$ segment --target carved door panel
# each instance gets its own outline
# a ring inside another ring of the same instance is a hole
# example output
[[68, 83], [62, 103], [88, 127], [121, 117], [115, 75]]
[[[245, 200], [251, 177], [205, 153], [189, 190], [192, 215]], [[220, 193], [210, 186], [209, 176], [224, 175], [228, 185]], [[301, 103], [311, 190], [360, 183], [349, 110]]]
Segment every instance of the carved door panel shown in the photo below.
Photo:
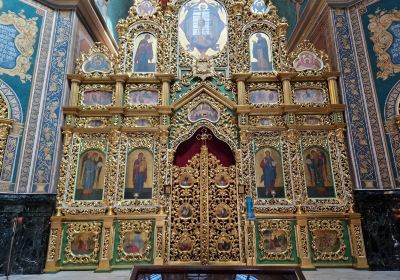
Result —
[[171, 262], [185, 262], [205, 264], [223, 262], [240, 262], [239, 222], [236, 177], [235, 166], [227, 167], [222, 166], [216, 157], [208, 152], [207, 147], [203, 146], [200, 153], [194, 156], [185, 167], [174, 167], [174, 183], [171, 195], [170, 253], [169, 258]]

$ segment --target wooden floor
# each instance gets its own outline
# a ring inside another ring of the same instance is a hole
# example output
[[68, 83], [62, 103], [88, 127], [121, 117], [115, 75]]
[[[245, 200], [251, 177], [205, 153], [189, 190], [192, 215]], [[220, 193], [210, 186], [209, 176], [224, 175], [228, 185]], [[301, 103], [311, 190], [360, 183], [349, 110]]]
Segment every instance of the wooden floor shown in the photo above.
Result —
[[[358, 279], [365, 280], [400, 280], [400, 271], [383, 271], [379, 272], [375, 271], [362, 271], [350, 269], [319, 269], [315, 271], [304, 271], [304, 274], [307, 280], [354, 280]], [[108, 273], [94, 273], [90, 271], [81, 271], [61, 272], [54, 274], [32, 275], [14, 275], [9, 277], [10, 280], [73, 280], [77, 279], [80, 280], [127, 280], [131, 272], [127, 270], [119, 270]], [[0, 277], [1, 280], [5, 280], [7, 277]]]

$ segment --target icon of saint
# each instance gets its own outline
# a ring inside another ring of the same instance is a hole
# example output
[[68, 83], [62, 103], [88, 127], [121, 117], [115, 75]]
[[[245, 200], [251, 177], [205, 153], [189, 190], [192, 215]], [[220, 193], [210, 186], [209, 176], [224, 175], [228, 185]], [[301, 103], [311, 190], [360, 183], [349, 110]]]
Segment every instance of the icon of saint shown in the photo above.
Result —
[[89, 152], [84, 155], [83, 160], [83, 166], [82, 171], [81, 184], [84, 188], [83, 193], [86, 197], [87, 196], [91, 194], [93, 189], [96, 184], [99, 184], [100, 175], [101, 169], [102, 171], [103, 162], [102, 157], [96, 152]]
[[133, 172], [133, 176], [134, 190], [135, 196], [139, 196], [139, 194], [143, 191], [144, 185], [147, 180], [147, 162], [143, 152], [139, 152], [137, 159], [134, 161]]
[[190, 181], [188, 176], [184, 176], [184, 178], [181, 183], [181, 186], [190, 186]]
[[265, 150], [265, 155], [260, 164], [260, 166], [263, 172], [263, 174], [261, 177], [261, 182], [263, 182], [266, 193], [267, 197], [270, 192], [272, 196], [275, 196], [275, 183], [277, 175], [276, 172], [276, 163], [274, 159], [272, 158], [270, 150]]
[[316, 149], [312, 149], [310, 153], [311, 154], [308, 154], [306, 158], [306, 162], [311, 181], [312, 186], [319, 188], [322, 188], [328, 184], [328, 178], [326, 170], [326, 158], [323, 152]]
[[266, 38], [263, 37], [261, 33], [257, 33], [256, 36], [257, 41], [253, 41], [253, 53], [252, 51], [253, 58], [257, 60], [257, 62], [253, 62], [252, 64], [253, 68], [252, 70], [256, 71], [265, 72], [272, 71], [272, 63], [270, 62], [269, 49], [269, 45]]
[[145, 34], [144, 38], [139, 42], [136, 53], [134, 59], [134, 71], [137, 72], [155, 72], [155, 65], [151, 62], [155, 54], [153, 54], [153, 43], [149, 41], [151, 37], [151, 35], [149, 34]]

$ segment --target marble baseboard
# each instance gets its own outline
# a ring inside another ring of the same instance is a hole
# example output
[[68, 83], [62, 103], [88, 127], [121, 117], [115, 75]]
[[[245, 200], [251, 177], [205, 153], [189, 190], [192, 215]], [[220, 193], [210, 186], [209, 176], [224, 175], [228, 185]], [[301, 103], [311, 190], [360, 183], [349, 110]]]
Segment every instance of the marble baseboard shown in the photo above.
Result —
[[355, 198], [357, 210], [362, 216], [362, 222], [364, 234], [364, 239], [368, 262], [371, 270], [400, 270], [400, 221], [395, 221], [393, 213], [393, 208], [400, 208], [400, 190], [387, 191], [377, 190], [359, 190], [355, 192]]
[[0, 194], [0, 275], [4, 275], [7, 271], [8, 259], [13, 232], [13, 219], [19, 215], [23, 217], [23, 223], [16, 226], [10, 265], [11, 274], [35, 274], [42, 273], [45, 263], [50, 226], [50, 218], [54, 210], [55, 200], [55, 195], [28, 195], [6, 194]]

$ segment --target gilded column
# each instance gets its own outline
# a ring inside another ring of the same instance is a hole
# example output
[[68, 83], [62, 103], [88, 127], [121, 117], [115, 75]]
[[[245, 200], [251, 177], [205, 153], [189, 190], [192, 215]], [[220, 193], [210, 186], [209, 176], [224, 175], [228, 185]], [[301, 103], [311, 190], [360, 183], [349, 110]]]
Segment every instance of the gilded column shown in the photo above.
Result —
[[252, 74], [245, 73], [241, 73], [239, 74], [234, 74], [233, 77], [237, 82], [238, 98], [238, 104], [241, 105], [246, 105], [246, 87], [245, 82], [251, 75]]
[[[248, 266], [252, 266], [256, 264], [255, 257], [255, 230], [255, 225], [254, 221], [245, 220], [245, 233], [246, 255], [246, 263]], [[245, 219], [245, 215], [243, 218]]]
[[298, 253], [299, 256], [301, 261], [301, 268], [306, 269], [314, 269], [315, 267], [312, 263], [310, 253], [310, 248], [308, 232], [307, 219], [304, 215], [298, 214], [297, 219], [296, 230], [296, 234]]
[[122, 107], [124, 103], [123, 96], [124, 98], [124, 84], [128, 77], [127, 75], [112, 75], [111, 78], [116, 82], [115, 87], [115, 101], [114, 106], [117, 107]]
[[103, 225], [101, 242], [100, 259], [98, 267], [95, 271], [110, 271], [111, 269], [110, 263], [112, 258], [111, 253], [112, 252], [111, 248], [113, 248], [113, 217], [109, 216], [104, 218]]
[[155, 243], [154, 264], [157, 265], [163, 265], [164, 261], [164, 252], [166, 252], [165, 232], [166, 230], [166, 215], [162, 214], [158, 214], [160, 215], [157, 215], [156, 220]]
[[69, 102], [69, 106], [78, 106], [79, 98], [79, 89], [82, 79], [80, 75], [75, 75], [68, 75], [68, 79], [69, 78], [71, 82], [71, 86]]
[[334, 74], [327, 77], [329, 91], [330, 101], [331, 104], [339, 104], [339, 98], [337, 82], [337, 76], [338, 75]]
[[49, 240], [47, 256], [44, 272], [56, 272], [60, 270], [60, 255], [62, 236], [63, 229], [62, 228], [62, 218], [60, 217], [53, 216], [51, 219], [51, 226]]
[[170, 85], [170, 82], [173, 80], [174, 76], [170, 74], [166, 74], [161, 73], [157, 74], [156, 73], [156, 78], [158, 78], [162, 83], [162, 89], [161, 94], [162, 106], [168, 106], [169, 104]]
[[364, 245], [364, 241], [361, 224], [361, 215], [358, 213], [350, 213], [350, 227], [352, 247], [352, 254], [355, 260], [355, 264], [354, 267], [358, 269], [368, 269], [368, 264]]
[[282, 82], [283, 92], [283, 101], [284, 105], [289, 105], [293, 104], [292, 97], [291, 78], [295, 76], [297, 74], [291, 73], [280, 73], [278, 76]]
[[11, 124], [12, 122], [8, 120], [4, 120], [4, 121], [0, 119], [0, 171], [2, 167], [3, 158], [6, 145], [8, 137], [9, 131], [12, 125]]

